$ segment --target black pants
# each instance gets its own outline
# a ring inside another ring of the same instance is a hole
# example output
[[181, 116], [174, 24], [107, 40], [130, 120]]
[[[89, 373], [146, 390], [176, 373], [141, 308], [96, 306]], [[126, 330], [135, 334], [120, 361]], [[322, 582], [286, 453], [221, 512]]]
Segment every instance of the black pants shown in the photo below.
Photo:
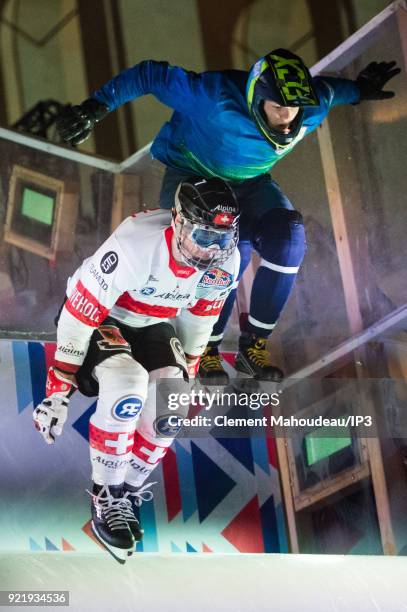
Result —
[[76, 376], [78, 387], [81, 393], [87, 396], [97, 396], [99, 391], [97, 381], [93, 375], [95, 367], [114, 354], [125, 353], [129, 354], [149, 372], [161, 368], [169, 366], [176, 366], [182, 369], [187, 380], [187, 370], [184, 353], [180, 342], [171, 324], [164, 322], [140, 328], [129, 327], [111, 317], [107, 317], [103, 323], [93, 332], [85, 359]]

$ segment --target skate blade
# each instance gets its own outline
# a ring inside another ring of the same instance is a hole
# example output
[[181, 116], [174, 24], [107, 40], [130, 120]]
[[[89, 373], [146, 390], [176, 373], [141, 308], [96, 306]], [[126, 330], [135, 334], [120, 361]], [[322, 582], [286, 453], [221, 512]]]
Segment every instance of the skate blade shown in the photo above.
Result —
[[129, 549], [123, 549], [115, 547], [110, 545], [101, 538], [98, 533], [92, 521], [91, 525], [92, 531], [95, 536], [105, 549], [117, 562], [121, 564], [125, 564], [128, 558], [133, 555], [134, 550], [133, 548]]
[[217, 388], [221, 390], [227, 387], [230, 383], [230, 379], [226, 380], [221, 378], [212, 377], [214, 378], [206, 377], [200, 377], [199, 380], [200, 384], [204, 390], [209, 391], [213, 391], [214, 388]]
[[256, 378], [252, 375], [246, 374], [240, 371], [238, 373], [238, 377], [231, 379], [231, 385], [236, 392], [249, 395], [252, 393], [258, 393], [262, 392], [266, 393], [279, 392], [282, 386], [282, 381], [270, 380]]
[[240, 372], [238, 373], [238, 377], [231, 379], [231, 387], [237, 392], [243, 394], [247, 394], [254, 393], [259, 390], [260, 386], [259, 381], [251, 375]]

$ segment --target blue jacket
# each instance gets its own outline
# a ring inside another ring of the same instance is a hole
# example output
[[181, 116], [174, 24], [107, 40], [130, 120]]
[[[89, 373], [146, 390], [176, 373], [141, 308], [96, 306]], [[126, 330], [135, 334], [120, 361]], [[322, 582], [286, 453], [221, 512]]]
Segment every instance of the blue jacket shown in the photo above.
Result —
[[168, 166], [188, 170], [207, 177], [216, 176], [233, 181], [239, 181], [267, 173], [276, 162], [287, 154], [305, 136], [317, 128], [334, 105], [358, 102], [360, 96], [358, 86], [351, 80], [329, 77], [314, 77], [313, 82], [320, 99], [319, 107], [304, 109], [304, 120], [300, 133], [289, 146], [279, 153], [264, 139], [250, 115], [246, 99], [246, 89], [249, 72], [233, 70], [196, 73], [172, 66], [167, 63], [148, 60], [122, 72], [91, 95], [112, 111], [123, 104], [140, 96], [150, 94], [175, 111], [169, 122], [165, 123], [153, 142], [151, 149], [152, 155]]

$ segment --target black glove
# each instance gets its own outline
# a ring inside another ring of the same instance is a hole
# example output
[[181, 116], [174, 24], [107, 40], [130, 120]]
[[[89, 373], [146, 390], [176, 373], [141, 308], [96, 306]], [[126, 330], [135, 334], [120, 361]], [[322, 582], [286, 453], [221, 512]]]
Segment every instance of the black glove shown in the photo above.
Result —
[[105, 117], [109, 111], [108, 107], [92, 98], [89, 98], [79, 105], [73, 106], [69, 105], [61, 112], [57, 118], [56, 123], [57, 130], [60, 136], [65, 142], [69, 142], [73, 145], [77, 145], [83, 142], [88, 138], [96, 123]]
[[356, 80], [356, 84], [358, 85], [360, 92], [360, 101], [367, 100], [379, 100], [391, 98], [395, 95], [393, 91], [383, 91], [382, 89], [389, 80], [401, 72], [400, 68], [395, 67], [396, 61], [390, 62], [371, 62], [365, 69], [361, 71]]

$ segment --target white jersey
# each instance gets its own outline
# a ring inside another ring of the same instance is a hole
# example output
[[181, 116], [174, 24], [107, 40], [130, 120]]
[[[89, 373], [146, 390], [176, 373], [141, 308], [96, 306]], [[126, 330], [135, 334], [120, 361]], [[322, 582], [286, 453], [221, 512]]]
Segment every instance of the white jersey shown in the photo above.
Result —
[[165, 209], [136, 214], [126, 219], [96, 252], [93, 256], [88, 258], [68, 281], [67, 298], [58, 323], [56, 360], [74, 366], [82, 365], [92, 333], [108, 315], [130, 327], [142, 327], [176, 318], [176, 331], [186, 353], [197, 356], [203, 352], [227, 296], [236, 283], [240, 260], [238, 250], [221, 266], [202, 271], [177, 263], [172, 255], [171, 246], [173, 231], [171, 225], [171, 213]]

